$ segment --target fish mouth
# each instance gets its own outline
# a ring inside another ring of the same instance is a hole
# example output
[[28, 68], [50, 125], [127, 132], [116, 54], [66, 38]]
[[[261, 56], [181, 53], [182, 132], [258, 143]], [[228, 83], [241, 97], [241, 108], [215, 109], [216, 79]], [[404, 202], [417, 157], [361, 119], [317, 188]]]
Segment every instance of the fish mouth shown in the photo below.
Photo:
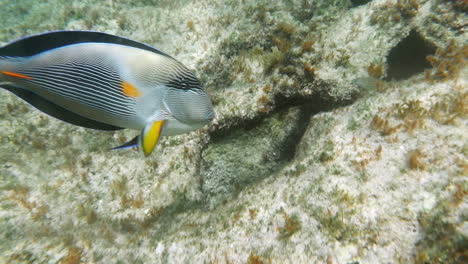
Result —
[[211, 111], [204, 116], [204, 117], [193, 119], [187, 119], [179, 118], [172, 114], [173, 113], [170, 114], [171, 118], [185, 124], [194, 126], [201, 127], [207, 124], [212, 122], [216, 117], [216, 115], [215, 111]]
[[216, 117], [216, 113], [213, 111], [212, 111], [208, 113], [205, 118], [201, 119], [193, 120], [189, 123], [200, 125], [203, 126], [207, 124], [212, 122]]
[[210, 122], [216, 118], [216, 114], [214, 110], [212, 110], [207, 116], [207, 122]]

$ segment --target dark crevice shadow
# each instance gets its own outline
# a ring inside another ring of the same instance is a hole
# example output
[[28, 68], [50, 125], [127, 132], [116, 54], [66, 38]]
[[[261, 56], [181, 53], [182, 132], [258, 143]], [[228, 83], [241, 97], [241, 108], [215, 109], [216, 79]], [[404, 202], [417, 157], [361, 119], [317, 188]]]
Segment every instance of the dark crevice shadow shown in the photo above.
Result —
[[426, 57], [435, 53], [436, 47], [431, 43], [423, 38], [417, 31], [413, 29], [410, 32], [408, 36], [404, 38], [394, 47], [390, 51], [387, 57], [388, 68], [387, 73], [387, 81], [394, 80], [405, 80], [412, 76], [423, 72], [427, 69], [432, 68], [431, 64], [427, 61]]

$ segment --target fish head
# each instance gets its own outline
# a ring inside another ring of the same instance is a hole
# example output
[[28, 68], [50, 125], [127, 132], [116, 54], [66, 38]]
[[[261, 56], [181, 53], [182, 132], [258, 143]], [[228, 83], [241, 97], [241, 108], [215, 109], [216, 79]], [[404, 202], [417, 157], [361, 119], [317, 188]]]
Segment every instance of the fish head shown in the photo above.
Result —
[[211, 122], [215, 118], [215, 114], [211, 100], [209, 96], [198, 79], [191, 74], [186, 74], [184, 75], [175, 77], [167, 84], [168, 89], [164, 97], [164, 104], [169, 113], [178, 121], [194, 127], [195, 129]]

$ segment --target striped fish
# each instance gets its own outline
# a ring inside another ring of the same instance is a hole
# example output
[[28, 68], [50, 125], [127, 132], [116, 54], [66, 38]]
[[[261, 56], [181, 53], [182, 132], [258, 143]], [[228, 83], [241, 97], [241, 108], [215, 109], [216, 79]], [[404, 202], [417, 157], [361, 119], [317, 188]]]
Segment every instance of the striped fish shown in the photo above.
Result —
[[140, 130], [140, 135], [115, 149], [140, 146], [145, 156], [150, 155], [161, 137], [181, 134], [198, 129], [210, 122], [215, 116], [209, 96], [193, 73], [178, 61], [159, 50], [145, 44], [105, 33], [88, 31], [55, 31], [21, 38], [0, 48], [0, 87], [8, 90], [43, 112], [68, 123], [83, 127], [102, 130], [117, 130], [125, 128]]

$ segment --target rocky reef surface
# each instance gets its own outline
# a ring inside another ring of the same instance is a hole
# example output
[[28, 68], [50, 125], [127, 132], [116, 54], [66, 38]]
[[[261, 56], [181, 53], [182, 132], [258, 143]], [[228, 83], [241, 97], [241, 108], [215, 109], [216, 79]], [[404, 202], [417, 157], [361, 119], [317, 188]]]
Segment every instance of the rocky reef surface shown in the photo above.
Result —
[[423, 0], [323, 1], [316, 0], [172, 1], [159, 0], [13, 1], [0, 0], [0, 42], [4, 44], [23, 35], [58, 29], [98, 30], [131, 38], [157, 47], [180, 60], [199, 76], [213, 99], [217, 116], [213, 123], [197, 132], [163, 139], [155, 154], [146, 159], [138, 150], [108, 151], [112, 147], [134, 136], [137, 131], [105, 132], [89, 130], [69, 125], [44, 115], [4, 90], [0, 90], [0, 262], [5, 263], [404, 263], [460, 263], [467, 261], [468, 173], [467, 5], [466, 1]]

